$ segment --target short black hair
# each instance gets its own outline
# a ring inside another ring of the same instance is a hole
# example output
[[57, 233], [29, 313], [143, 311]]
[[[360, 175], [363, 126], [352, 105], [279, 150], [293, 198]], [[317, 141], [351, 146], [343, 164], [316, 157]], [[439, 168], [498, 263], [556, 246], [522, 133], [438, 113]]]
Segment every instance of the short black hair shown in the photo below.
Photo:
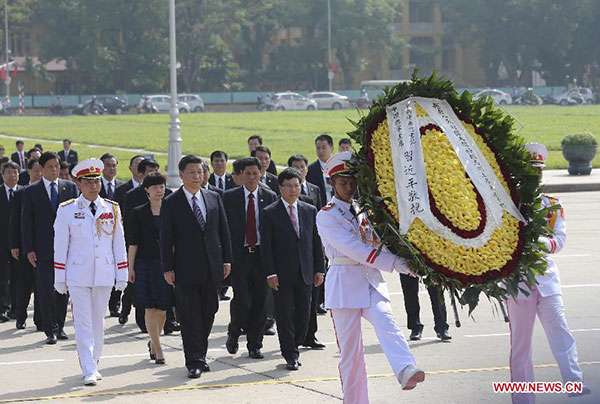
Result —
[[15, 142], [16, 146], [21, 145], [25, 144], [24, 143], [22, 140], [18, 140]]
[[40, 143], [36, 143], [34, 146], [34, 148], [36, 148], [40, 150], [41, 151], [43, 151], [43, 148], [41, 144]]
[[271, 157], [271, 152], [269, 148], [265, 146], [259, 146], [255, 148], [254, 152], [254, 156], [255, 156], [257, 152], [264, 152], [268, 153], [269, 157]]
[[200, 156], [193, 154], [189, 154], [191, 155], [186, 155], [181, 158], [179, 162], [178, 167], [179, 171], [184, 172], [188, 164], [202, 164], [202, 160]]
[[60, 169], [62, 170], [66, 168], [70, 168], [70, 164], [69, 163], [65, 161], [61, 161], [60, 164]]
[[296, 154], [294, 155], [293, 155], [289, 158], [287, 163], [289, 168], [290, 167], [291, 167], [294, 162], [297, 161], [304, 161], [305, 164], [308, 165], [308, 159], [304, 156], [300, 154]]
[[69, 142], [67, 143], [71, 144], [71, 140], [69, 139], [63, 139], [63, 143], [65, 142]]
[[145, 172], [147, 167], [150, 167], [158, 169], [160, 166], [158, 162], [153, 159], [146, 158], [140, 162], [137, 168], [138, 173], [142, 174]]
[[352, 143], [350, 139], [346, 138], [343, 138], [339, 140], [338, 145], [339, 146], [343, 145], [341, 144], [346, 144], [350, 146], [352, 146]]
[[240, 173], [244, 171], [246, 167], [252, 166], [256, 166], [260, 171], [262, 168], [262, 166], [259, 160], [255, 157], [247, 157], [242, 159], [241, 160], [241, 166]]
[[243, 162], [243, 158], [239, 158], [241, 159], [236, 159], [232, 164], [232, 170], [234, 174], [240, 174], [243, 170], [242, 166]]
[[139, 154], [135, 155], [130, 159], [130, 161], [129, 166], [131, 167], [132, 166], [134, 161], [136, 160], [134, 159], [141, 158], [145, 159], [146, 157], [143, 155]]
[[47, 162], [53, 159], [57, 159], [60, 163], [60, 159], [57, 153], [51, 151], [47, 151], [43, 153], [42, 154], [39, 160], [41, 166], [44, 167]]
[[224, 160], [228, 160], [228, 156], [226, 152], [218, 150], [217, 151], [213, 151], [210, 156], [210, 161], [212, 162], [214, 158], [223, 157], [226, 159]]
[[100, 158], [100, 160], [104, 163], [105, 160], [110, 158], [114, 158], [117, 162], [118, 165], [118, 160], [116, 156], [113, 154], [109, 152], [106, 153], [104, 153]]
[[20, 169], [19, 165], [14, 162], [9, 160], [9, 161], [2, 164], [0, 168], [1, 175], [2, 174], [4, 174], [6, 170], [10, 168], [19, 171]]
[[247, 143], [250, 143], [251, 140], [256, 139], [257, 139], [260, 145], [264, 144], [263, 143], [263, 140], [261, 136], [256, 134], [254, 134], [247, 139]]
[[152, 186], [157, 185], [166, 184], [166, 177], [160, 173], [158, 172], [153, 172], [146, 176], [143, 181], [141, 185], [144, 189], [146, 189]]
[[32, 153], [38, 151], [41, 153], [39, 154], [43, 153], [42, 150], [36, 147], [33, 147], [35, 148], [31, 148], [26, 154], [26, 157], [29, 158], [31, 154]]
[[324, 133], [316, 137], [315, 141], [315, 145], [318, 141], [326, 141], [329, 145], [333, 147], [333, 140], [331, 136], [328, 134]]
[[301, 181], [301, 174], [298, 169], [292, 167], [288, 167], [283, 170], [278, 176], [278, 184], [281, 186], [285, 180], [289, 180], [295, 178], [297, 178], [300, 183]]
[[27, 169], [31, 170], [32, 169], [34, 164], [37, 163], [39, 163], [39, 159], [28, 159], [27, 162]]

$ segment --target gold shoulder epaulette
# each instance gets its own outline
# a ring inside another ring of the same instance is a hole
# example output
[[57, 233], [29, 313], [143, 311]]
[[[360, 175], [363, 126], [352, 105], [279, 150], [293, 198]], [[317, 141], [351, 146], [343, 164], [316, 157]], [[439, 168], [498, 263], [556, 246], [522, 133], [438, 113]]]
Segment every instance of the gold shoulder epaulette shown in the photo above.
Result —
[[332, 202], [330, 202], [321, 209], [326, 211], [329, 210], [336, 205]]
[[108, 202], [115, 205], [118, 205], [118, 203], [112, 200], [105, 198], [104, 197], [104, 201]]
[[61, 203], [60, 202], [60, 206], [65, 206], [75, 202], [76, 200], [76, 198], [72, 198], [72, 199], [65, 201]]

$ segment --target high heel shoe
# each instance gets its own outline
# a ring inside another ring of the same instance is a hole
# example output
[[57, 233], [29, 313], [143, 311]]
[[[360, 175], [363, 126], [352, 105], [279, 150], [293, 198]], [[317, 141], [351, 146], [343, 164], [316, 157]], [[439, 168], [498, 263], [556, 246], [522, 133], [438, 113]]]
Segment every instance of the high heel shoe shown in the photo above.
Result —
[[155, 358], [155, 363], [161, 365], [165, 364], [166, 362], [164, 358], [157, 358], [156, 360]]
[[148, 345], [147, 343], [150, 359], [152, 360], [156, 360], [156, 355], [151, 352], [151, 341], [148, 341]]

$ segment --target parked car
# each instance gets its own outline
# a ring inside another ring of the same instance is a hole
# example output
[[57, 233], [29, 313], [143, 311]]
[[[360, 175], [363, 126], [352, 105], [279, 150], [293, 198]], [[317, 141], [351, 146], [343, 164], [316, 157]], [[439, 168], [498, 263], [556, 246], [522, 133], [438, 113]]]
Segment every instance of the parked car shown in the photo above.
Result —
[[332, 92], [312, 92], [307, 95], [308, 98], [316, 101], [319, 109], [332, 109], [336, 110], [344, 108], [350, 108], [350, 102], [347, 96], [345, 96]]
[[[155, 107], [159, 112], [169, 112], [171, 104], [171, 97], [167, 95], [147, 95], [146, 98], [146, 103], [151, 105]], [[180, 113], [189, 113], [191, 110], [190, 106], [185, 102], [177, 101], [177, 107]], [[139, 110], [144, 108], [144, 97], [142, 97], [138, 106]]]
[[495, 89], [486, 89], [479, 92], [475, 94], [473, 98], [478, 99], [488, 96], [492, 98], [495, 103], [502, 105], [512, 104], [513, 100], [511, 95], [505, 92]]
[[101, 103], [104, 107], [110, 113], [119, 115], [129, 110], [129, 104], [125, 101], [117, 97], [109, 96], [97, 96], [97, 102]]
[[182, 102], [187, 103], [191, 109], [189, 111], [198, 112], [204, 112], [204, 101], [199, 95], [195, 94], [178, 94], [178, 100]]
[[275, 93], [276, 98], [274, 103], [276, 110], [315, 110], [319, 107], [316, 101], [303, 96], [297, 93], [289, 92], [285, 92], [283, 93]]
[[582, 100], [583, 98], [583, 103], [591, 104], [595, 102], [595, 97], [596, 99], [594, 92], [589, 88], [583, 88], [579, 87], [581, 88], [576, 88], [572, 90], [577, 90], [581, 96]]
[[582, 104], [584, 101], [582, 94], [576, 89], [571, 89], [557, 95], [553, 95], [552, 98], [553, 103], [565, 106], [568, 105], [573, 105]]

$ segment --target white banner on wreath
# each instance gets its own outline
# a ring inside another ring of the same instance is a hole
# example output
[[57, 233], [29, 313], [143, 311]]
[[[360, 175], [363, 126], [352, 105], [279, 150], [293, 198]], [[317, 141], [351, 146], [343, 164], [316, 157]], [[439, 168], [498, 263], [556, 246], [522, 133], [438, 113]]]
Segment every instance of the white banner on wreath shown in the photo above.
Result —
[[[502, 222], [502, 216], [504, 209], [520, 221], [525, 221], [523, 217], [504, 188], [475, 142], [466, 130], [447, 102], [443, 100], [418, 97], [412, 97], [386, 108], [387, 114], [395, 177], [401, 233], [405, 235], [414, 219], [418, 217], [435, 233], [446, 238], [460, 238], [438, 221], [430, 210], [428, 188], [423, 154], [420, 139], [421, 135], [416, 114], [416, 103], [423, 107], [435, 124], [439, 126], [446, 135], [471, 180], [483, 199], [488, 217], [493, 223], [493, 228], [499, 227]], [[467, 240], [453, 240], [463, 245], [473, 245]], [[480, 240], [475, 244], [479, 244], [484, 240]]]

